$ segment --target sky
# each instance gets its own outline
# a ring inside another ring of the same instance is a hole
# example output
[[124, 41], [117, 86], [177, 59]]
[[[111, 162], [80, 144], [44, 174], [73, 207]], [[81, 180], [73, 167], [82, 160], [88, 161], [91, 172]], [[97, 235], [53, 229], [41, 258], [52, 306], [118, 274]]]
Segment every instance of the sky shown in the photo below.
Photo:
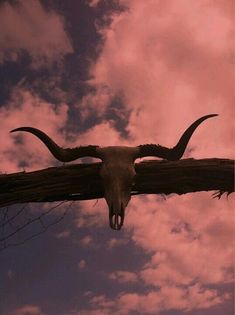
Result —
[[[184, 158], [234, 158], [235, 147], [234, 140], [234, 63], [235, 57], [234, 26], [235, 4], [234, 0], [109, 0], [10, 0], [0, 2], [0, 116], [1, 124], [0, 145], [1, 173], [8, 173], [37, 170], [62, 164], [54, 159], [38, 139], [29, 134], [12, 135], [8, 131], [21, 126], [31, 126], [43, 130], [62, 146], [69, 147], [92, 144], [103, 146], [112, 145], [126, 145], [133, 146], [146, 143], [157, 143], [170, 147], [174, 145], [184, 130], [199, 117], [209, 114], [220, 114], [200, 125], [191, 139]], [[104, 199], [57, 204], [45, 224], [57, 219], [67, 210], [63, 220], [35, 238], [24, 242], [43, 227], [37, 222], [7, 241], [8, 248], [0, 252], [0, 314], [7, 315], [182, 315], [234, 315], [234, 274], [233, 269], [234, 247], [234, 196], [212, 199], [212, 192], [199, 192], [180, 196], [172, 194], [168, 196], [146, 195], [132, 197], [127, 209], [124, 226], [120, 232], [111, 230], [108, 223], [108, 209]], [[47, 211], [53, 205], [46, 204], [27, 204], [13, 226], [18, 225], [28, 218]], [[14, 205], [7, 210], [13, 216], [23, 205]], [[73, 163], [84, 163], [83, 159]]]

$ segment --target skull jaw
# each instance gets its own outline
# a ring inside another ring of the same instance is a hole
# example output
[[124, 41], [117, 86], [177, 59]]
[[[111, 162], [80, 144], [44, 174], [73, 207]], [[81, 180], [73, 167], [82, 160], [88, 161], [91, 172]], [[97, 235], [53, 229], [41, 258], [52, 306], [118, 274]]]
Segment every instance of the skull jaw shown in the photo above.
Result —
[[110, 227], [115, 230], [120, 230], [124, 222], [124, 217], [125, 213], [124, 212], [124, 207], [122, 203], [119, 211], [114, 211], [113, 206], [112, 204], [110, 208], [109, 209], [109, 219]]

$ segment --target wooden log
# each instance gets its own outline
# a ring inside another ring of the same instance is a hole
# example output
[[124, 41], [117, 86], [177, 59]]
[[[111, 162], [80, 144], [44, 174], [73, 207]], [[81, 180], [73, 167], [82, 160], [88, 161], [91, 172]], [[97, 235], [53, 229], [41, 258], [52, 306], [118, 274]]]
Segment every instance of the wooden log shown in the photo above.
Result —
[[[49, 202], [65, 200], [82, 200], [102, 198], [104, 194], [103, 186], [99, 174], [101, 163], [94, 163], [92, 164], [75, 164], [58, 167], [53, 167], [32, 172], [24, 172], [0, 175], [0, 207], [3, 207], [15, 204], [31, 202]], [[187, 159], [176, 161], [162, 161], [154, 160], [141, 162], [135, 164], [136, 174], [135, 183], [132, 188], [132, 195], [141, 194], [172, 194], [170, 193], [182, 194], [199, 191], [209, 191], [218, 190], [222, 192], [230, 193], [234, 191], [234, 160], [224, 159], [213, 158], [199, 160], [191, 159]]]

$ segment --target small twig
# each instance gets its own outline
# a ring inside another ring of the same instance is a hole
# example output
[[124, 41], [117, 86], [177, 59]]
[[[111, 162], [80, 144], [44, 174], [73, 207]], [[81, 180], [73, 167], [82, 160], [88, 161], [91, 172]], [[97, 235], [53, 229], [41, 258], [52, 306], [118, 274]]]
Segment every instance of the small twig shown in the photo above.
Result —
[[[4, 244], [2, 248], [0, 248], [0, 252], [6, 249], [6, 248], [13, 247], [24, 244], [34, 238], [42, 234], [47, 231], [50, 227], [55, 225], [62, 221], [70, 209], [73, 203], [73, 200], [58, 219], [46, 225], [43, 225], [43, 229], [39, 232], [32, 235], [19, 242], [6, 244], [6, 239], [3, 240]], [[56, 206], [49, 209], [49, 210], [51, 210], [46, 212], [49, 213], [53, 208], [53, 210], [65, 202], [61, 202], [60, 204]], [[39, 220], [40, 221], [42, 216], [46, 214], [44, 212], [40, 217], [36, 218], [35, 222], [36, 221]]]
[[[5, 223], [5, 221], [2, 222], [4, 223], [0, 224], [0, 228], [7, 225], [8, 224], [9, 224], [18, 216], [23, 212], [26, 207], [26, 205], [24, 205], [24, 206], [20, 208], [20, 209], [15, 215], [10, 218], [8, 218], [8, 219]], [[6, 210], [7, 212], [8, 214], [9, 208], [8, 206]]]
[[2, 238], [0, 238], [0, 242], [4, 241], [8, 239], [20, 231], [24, 229], [29, 225], [37, 221], [39, 221], [45, 216], [52, 212], [55, 209], [67, 201], [62, 201], [57, 205], [53, 207], [52, 207], [47, 211], [41, 214], [41, 215], [26, 222], [25, 224], [21, 225], [13, 231], [13, 232]]

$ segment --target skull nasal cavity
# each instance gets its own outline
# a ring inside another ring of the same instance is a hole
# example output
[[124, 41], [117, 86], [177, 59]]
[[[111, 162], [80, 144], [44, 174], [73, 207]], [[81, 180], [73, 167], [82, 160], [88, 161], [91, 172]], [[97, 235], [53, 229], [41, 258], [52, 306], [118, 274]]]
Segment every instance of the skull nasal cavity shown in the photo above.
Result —
[[111, 220], [111, 227], [116, 230], [120, 230], [122, 225], [123, 220], [121, 216], [118, 214], [113, 214]]

